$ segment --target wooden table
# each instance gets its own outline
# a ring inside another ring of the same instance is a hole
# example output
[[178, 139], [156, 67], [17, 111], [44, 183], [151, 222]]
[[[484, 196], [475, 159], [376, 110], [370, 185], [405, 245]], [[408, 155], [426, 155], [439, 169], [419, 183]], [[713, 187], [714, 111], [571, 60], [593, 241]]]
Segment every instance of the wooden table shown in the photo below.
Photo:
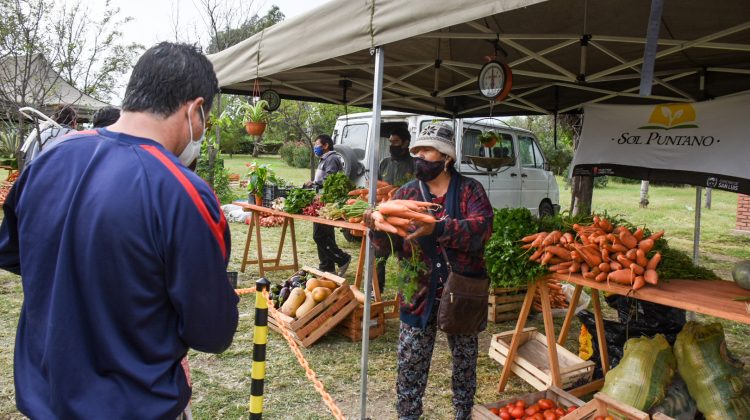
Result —
[[[586, 279], [579, 275], [561, 274], [552, 274], [530, 285], [521, 310], [506, 362], [503, 368], [498, 389], [499, 393], [504, 390], [511, 373], [511, 367], [517, 355], [520, 332], [524, 329], [531, 307], [537, 286], [539, 288], [542, 302], [545, 332], [548, 344], [552, 380], [554, 386], [560, 386], [561, 381], [555, 342], [561, 345], [565, 344], [583, 286], [593, 289], [592, 298], [602, 370], [605, 374], [609, 369], [609, 363], [599, 294], [599, 290], [654, 303], [682, 309], [746, 324], [750, 324], [750, 306], [749, 302], [733, 301], [732, 299], [739, 296], [750, 296], [750, 291], [743, 290], [730, 281], [716, 280], [690, 280], [676, 279], [660, 281], [658, 286], [648, 285], [637, 291], [632, 290], [629, 286]], [[574, 294], [556, 342], [547, 282], [548, 278], [569, 282], [575, 286]], [[604, 379], [601, 379], [570, 391], [573, 395], [580, 396], [601, 388]]]
[[[298, 270], [299, 268], [294, 220], [299, 220], [352, 230], [363, 233], [360, 248], [360, 254], [357, 262], [354, 286], [359, 290], [361, 288], [364, 269], [367, 227], [359, 223], [352, 223], [341, 220], [332, 220], [306, 215], [288, 213], [242, 201], [234, 202], [234, 204], [253, 214], [248, 229], [245, 247], [240, 271], [245, 272], [247, 264], [258, 264], [260, 276], [264, 276], [266, 272], [282, 270]], [[284, 218], [278, 249], [275, 258], [263, 258], [262, 241], [259, 221], [262, 213]], [[292, 247], [291, 257], [293, 262], [289, 264], [281, 264], [282, 255], [285, 251], [284, 246], [287, 230], [290, 234]], [[392, 310], [385, 313], [387, 319], [398, 317], [398, 305], [397, 300], [383, 302], [387, 306], [391, 306]], [[372, 272], [372, 285], [376, 303], [381, 301], [376, 272]], [[255, 230], [257, 254], [257, 259], [248, 259], [253, 232]]]

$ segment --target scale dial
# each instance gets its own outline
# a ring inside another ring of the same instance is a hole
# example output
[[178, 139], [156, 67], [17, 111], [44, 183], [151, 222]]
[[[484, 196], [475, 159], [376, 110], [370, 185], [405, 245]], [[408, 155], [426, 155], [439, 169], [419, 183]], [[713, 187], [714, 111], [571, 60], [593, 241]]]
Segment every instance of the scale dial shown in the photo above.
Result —
[[268, 112], [273, 111], [279, 108], [280, 104], [280, 96], [275, 90], [271, 89], [267, 89], [261, 93], [261, 99], [268, 101]]
[[481, 68], [478, 78], [478, 85], [480, 92], [484, 97], [491, 98], [495, 98], [499, 96], [504, 89], [508, 78], [506, 72], [505, 67], [500, 63], [496, 61], [490, 61]]

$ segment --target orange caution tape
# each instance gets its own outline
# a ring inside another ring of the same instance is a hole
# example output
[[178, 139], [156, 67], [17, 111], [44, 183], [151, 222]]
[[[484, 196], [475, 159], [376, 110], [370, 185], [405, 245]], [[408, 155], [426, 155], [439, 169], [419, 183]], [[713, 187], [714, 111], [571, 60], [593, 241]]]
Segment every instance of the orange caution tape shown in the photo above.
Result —
[[[346, 419], [341, 410], [330, 395], [325, 389], [324, 384], [318, 379], [316, 374], [310, 367], [308, 362], [305, 358], [296, 342], [282, 322], [276, 322], [281, 333], [286, 340], [299, 363], [305, 371], [307, 378], [312, 382], [315, 389], [321, 396], [324, 402], [333, 415], [335, 419], [341, 420]], [[269, 299], [268, 292], [264, 291], [264, 295], [268, 301], [268, 309], [271, 315], [278, 321], [277, 312], [273, 305], [273, 302]], [[253, 293], [257, 290], [254, 287], [243, 289], [235, 289], [236, 295], [243, 295]]]

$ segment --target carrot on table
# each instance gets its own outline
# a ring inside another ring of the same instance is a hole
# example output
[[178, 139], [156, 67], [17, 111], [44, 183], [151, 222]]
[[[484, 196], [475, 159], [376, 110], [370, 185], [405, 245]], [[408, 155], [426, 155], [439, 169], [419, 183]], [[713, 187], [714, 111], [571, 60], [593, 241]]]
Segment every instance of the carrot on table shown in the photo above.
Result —
[[653, 255], [646, 266], [646, 270], [647, 269], [655, 270], [661, 260], [661, 255], [658, 251], [657, 253]]
[[630, 265], [630, 269], [634, 272], [635, 275], [641, 275], [645, 272], [644, 268], [636, 263], [634, 263]]
[[537, 233], [523, 237], [520, 241], [526, 243], [533, 243], [533, 242], [537, 237], [541, 235], [541, 232]]
[[640, 266], [645, 267], [646, 267], [648, 263], [648, 258], [647, 260], [646, 254], [643, 249], [638, 249], [636, 252], [636, 260], [635, 260]]
[[634, 238], [638, 241], [641, 241], [643, 238], [644, 234], [644, 230], [641, 228], [637, 228], [635, 232], [632, 234]]
[[647, 269], [644, 274], [644, 278], [646, 282], [650, 284], [655, 285], [658, 283], [658, 273], [653, 269]]
[[647, 239], [650, 239], [654, 241], [656, 241], [662, 237], [664, 235], [665, 231], [663, 230], [660, 231], [655, 233], [648, 237], [650, 238]]
[[617, 283], [629, 285], [633, 283], [634, 279], [633, 271], [628, 268], [627, 269], [623, 269], [611, 272], [608, 274], [607, 279], [613, 281]]
[[654, 244], [654, 240], [647, 238], [648, 239], [644, 239], [639, 242], [638, 247], [639, 249], [643, 250], [644, 253], [647, 253], [653, 248]]
[[646, 283], [644, 277], [645, 276], [636, 276], [633, 283], [632, 289], [634, 290], [638, 290], [643, 287]]

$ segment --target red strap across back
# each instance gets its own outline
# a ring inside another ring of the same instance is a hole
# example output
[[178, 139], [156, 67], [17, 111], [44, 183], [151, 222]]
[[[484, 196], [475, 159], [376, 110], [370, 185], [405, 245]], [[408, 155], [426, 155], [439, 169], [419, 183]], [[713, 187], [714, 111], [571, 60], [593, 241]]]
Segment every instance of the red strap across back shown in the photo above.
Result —
[[219, 221], [215, 222], [195, 187], [175, 164], [156, 147], [151, 145], [141, 145], [141, 147], [159, 160], [177, 179], [185, 189], [212, 233], [218, 243], [224, 258], [226, 259], [227, 252], [224, 240], [224, 231], [226, 227], [226, 221], [222, 212], [219, 217]]

